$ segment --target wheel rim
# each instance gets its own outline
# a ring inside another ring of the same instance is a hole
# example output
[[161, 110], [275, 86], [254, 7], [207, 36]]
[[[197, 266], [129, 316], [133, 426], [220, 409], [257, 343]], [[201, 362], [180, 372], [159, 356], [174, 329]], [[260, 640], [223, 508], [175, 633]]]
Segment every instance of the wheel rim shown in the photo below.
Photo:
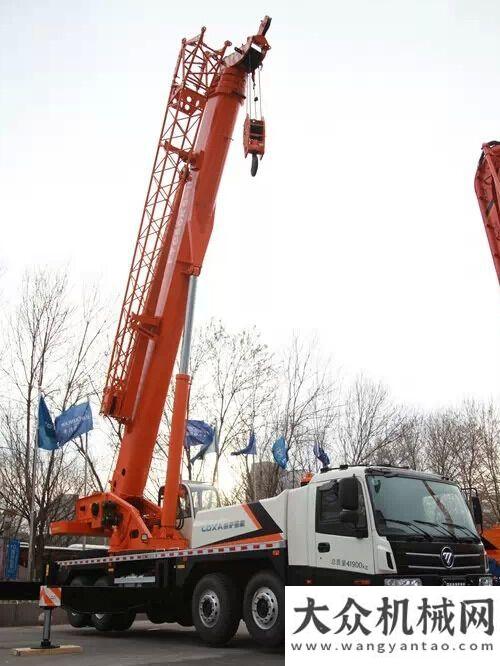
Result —
[[213, 627], [218, 621], [220, 614], [220, 603], [217, 594], [212, 590], [205, 590], [199, 599], [198, 610], [199, 616], [204, 626], [209, 627]]
[[254, 594], [252, 600], [252, 618], [257, 626], [263, 630], [269, 630], [274, 626], [277, 620], [279, 607], [277, 598], [274, 592], [268, 587], [260, 587]]

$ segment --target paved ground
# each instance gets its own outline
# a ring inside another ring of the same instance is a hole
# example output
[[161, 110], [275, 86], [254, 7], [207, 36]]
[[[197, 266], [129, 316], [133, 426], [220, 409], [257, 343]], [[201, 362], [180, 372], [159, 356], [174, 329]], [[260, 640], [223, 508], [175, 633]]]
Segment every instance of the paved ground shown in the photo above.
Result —
[[9, 653], [12, 648], [38, 645], [41, 637], [41, 627], [16, 627], [0, 628], [0, 664], [15, 664], [44, 663], [65, 666], [163, 666], [174, 664], [181, 666], [235, 666], [269, 664], [284, 666], [284, 654], [278, 650], [264, 650], [256, 646], [249, 637], [243, 623], [234, 639], [225, 648], [210, 648], [201, 643], [193, 630], [170, 624], [158, 625], [137, 621], [128, 632], [112, 633], [100, 633], [92, 629], [75, 629], [68, 625], [53, 626], [52, 639], [54, 643], [75, 644], [82, 646], [84, 654], [64, 655], [41, 657], [16, 657]]

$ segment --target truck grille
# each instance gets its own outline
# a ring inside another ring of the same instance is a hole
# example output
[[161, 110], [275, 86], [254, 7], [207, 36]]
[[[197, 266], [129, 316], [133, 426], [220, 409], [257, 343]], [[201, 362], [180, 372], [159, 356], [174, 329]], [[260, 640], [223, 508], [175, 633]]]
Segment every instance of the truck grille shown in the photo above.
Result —
[[[432, 575], [447, 576], [450, 580], [469, 574], [480, 574], [484, 572], [484, 553], [480, 544], [447, 544], [436, 542], [409, 543], [391, 541], [397, 568], [399, 574], [415, 574], [419, 572]], [[450, 549], [453, 555], [453, 563], [451, 567], [446, 567], [440, 554], [443, 548]], [[458, 580], [456, 584], [461, 584]]]
[[454, 553], [454, 563], [452, 567], [446, 567], [442, 562], [440, 553], [428, 553], [406, 552], [407, 568], [411, 570], [417, 569], [425, 571], [432, 571], [443, 572], [458, 571], [466, 573], [479, 573], [483, 567], [482, 564], [483, 554], [464, 554]]

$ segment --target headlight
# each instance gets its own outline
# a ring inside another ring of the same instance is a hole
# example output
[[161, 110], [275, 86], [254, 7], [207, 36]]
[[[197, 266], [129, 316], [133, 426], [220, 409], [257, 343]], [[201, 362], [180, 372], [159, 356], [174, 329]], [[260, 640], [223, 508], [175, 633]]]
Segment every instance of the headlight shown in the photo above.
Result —
[[481, 576], [478, 580], [478, 585], [483, 586], [493, 585], [493, 578], [490, 576]]
[[384, 581], [384, 585], [397, 586], [418, 586], [423, 584], [420, 578], [386, 578]]

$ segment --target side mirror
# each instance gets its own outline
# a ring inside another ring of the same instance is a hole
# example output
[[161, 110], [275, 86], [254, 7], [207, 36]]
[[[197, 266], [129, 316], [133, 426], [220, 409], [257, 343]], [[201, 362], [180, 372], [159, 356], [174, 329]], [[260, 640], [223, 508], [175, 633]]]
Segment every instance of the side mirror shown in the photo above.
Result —
[[[355, 476], [343, 478], [339, 482], [339, 501], [342, 509], [352, 512], [356, 512], [358, 509], [358, 482]], [[348, 520], [344, 522], [353, 522]]]
[[358, 526], [359, 515], [357, 511], [347, 509], [343, 509], [340, 514], [340, 522], [344, 524], [350, 524], [354, 526], [354, 536], [357, 538], [368, 538], [368, 531], [366, 525], [361, 527]]
[[350, 523], [356, 525], [358, 520], [358, 515], [357, 511], [347, 509], [343, 509], [340, 514], [339, 517], [341, 523]]
[[478, 496], [472, 496], [471, 501], [472, 511], [475, 524], [482, 527], [483, 523], [483, 515], [481, 502]]

